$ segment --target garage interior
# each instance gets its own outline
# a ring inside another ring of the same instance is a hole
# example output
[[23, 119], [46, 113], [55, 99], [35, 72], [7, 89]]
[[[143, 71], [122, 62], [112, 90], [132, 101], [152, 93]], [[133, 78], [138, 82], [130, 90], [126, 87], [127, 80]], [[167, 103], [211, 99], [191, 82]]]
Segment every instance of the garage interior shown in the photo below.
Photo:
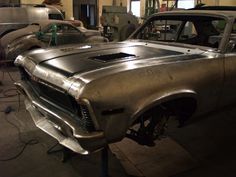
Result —
[[[104, 166], [108, 165], [108, 172], [110, 177], [212, 177], [233, 177], [236, 173], [236, 145], [235, 141], [236, 137], [236, 105], [233, 104], [224, 108], [200, 117], [198, 122], [178, 129], [176, 121], [169, 122], [168, 130], [161, 139], [155, 141], [156, 146], [152, 147], [138, 145], [137, 143], [125, 137], [121, 142], [110, 144], [108, 150], [108, 164], [104, 163], [104, 151], [99, 151], [90, 155], [85, 156], [66, 151], [52, 138], [35, 126], [28, 112], [26, 111], [24, 103], [24, 96], [18, 93], [14, 86], [14, 82], [20, 79], [20, 75], [15, 67], [0, 63], [0, 171], [0, 177], [49, 177], [53, 176], [58, 177], [107, 177], [104, 171]], [[99, 29], [101, 25], [102, 6], [123, 6], [128, 8], [128, 12], [135, 10], [133, 6], [138, 2], [139, 18], [145, 16], [145, 0], [91, 0], [87, 1], [83, 0], [63, 0], [60, 4], [60, 8], [64, 13], [66, 19], [73, 19], [82, 21], [85, 27], [89, 29]], [[236, 6], [236, 0], [204, 0], [200, 1], [194, 0], [189, 0], [189, 8], [193, 8], [191, 4], [203, 3], [208, 5], [225, 6]], [[171, 0], [170, 1], [162, 0], [159, 6], [164, 9], [172, 6], [175, 2]], [[41, 4], [42, 0], [21, 0], [20, 3], [25, 4], [37, 3]], [[179, 0], [181, 6], [186, 6], [188, 0]], [[17, 4], [20, 1], [4, 1], [3, 3]], [[51, 153], [51, 148], [55, 146], [58, 151]]]

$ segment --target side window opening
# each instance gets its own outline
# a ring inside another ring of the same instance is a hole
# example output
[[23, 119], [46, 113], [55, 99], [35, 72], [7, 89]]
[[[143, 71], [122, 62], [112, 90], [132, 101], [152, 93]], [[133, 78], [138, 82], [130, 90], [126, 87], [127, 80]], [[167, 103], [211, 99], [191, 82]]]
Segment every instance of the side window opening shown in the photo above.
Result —
[[230, 42], [228, 43], [232, 43], [229, 45], [232, 45], [232, 51], [230, 52], [236, 53], [236, 21], [235, 19], [232, 30], [230, 37]]
[[193, 22], [186, 22], [184, 27], [179, 37], [179, 41], [182, 41], [194, 39], [197, 35], [198, 37], [198, 34], [195, 27]]
[[196, 45], [207, 46], [207, 47], [218, 48], [219, 44], [221, 41], [222, 35], [226, 24], [224, 20], [212, 20], [208, 19], [210, 20], [200, 21], [196, 21], [186, 22], [186, 23], [179, 37], [178, 42]]
[[48, 19], [61, 20], [63, 20], [63, 18], [61, 14], [48, 14]]
[[142, 30], [137, 37], [140, 39], [150, 40], [155, 41], [175, 41], [177, 33], [182, 22], [177, 20], [154, 20], [156, 21], [152, 21], [144, 28]]
[[236, 20], [235, 20], [232, 31], [233, 34], [236, 34]]
[[72, 26], [68, 25], [64, 25], [63, 28], [63, 32], [70, 33], [78, 33], [79, 31], [75, 28]]

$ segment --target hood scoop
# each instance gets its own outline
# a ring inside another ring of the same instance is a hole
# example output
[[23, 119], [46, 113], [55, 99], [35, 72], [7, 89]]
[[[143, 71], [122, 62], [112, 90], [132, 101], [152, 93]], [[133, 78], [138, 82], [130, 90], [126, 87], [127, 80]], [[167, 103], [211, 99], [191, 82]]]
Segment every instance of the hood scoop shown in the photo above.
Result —
[[121, 59], [123, 60], [130, 59], [134, 57], [136, 57], [136, 55], [126, 53], [121, 52], [112, 54], [101, 55], [90, 57], [90, 59], [97, 60], [105, 63], [108, 62], [109, 62]]

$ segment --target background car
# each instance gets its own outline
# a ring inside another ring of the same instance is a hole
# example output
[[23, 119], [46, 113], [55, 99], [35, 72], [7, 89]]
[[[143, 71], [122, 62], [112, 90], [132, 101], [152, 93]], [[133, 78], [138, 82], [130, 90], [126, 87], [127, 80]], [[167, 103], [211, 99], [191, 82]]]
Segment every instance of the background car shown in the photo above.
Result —
[[100, 32], [95, 30], [89, 30], [83, 27], [77, 27], [73, 26], [70, 22], [55, 20], [48, 20], [46, 21], [32, 24], [23, 29], [17, 30], [6, 35], [0, 39], [1, 53], [1, 58], [7, 60], [13, 60], [20, 54], [26, 51], [38, 48], [44, 48], [52, 46], [56, 46], [77, 43], [94, 43], [107, 42], [108, 40], [101, 36]]
[[63, 20], [64, 18], [63, 14], [56, 8], [52, 6], [39, 4], [41, 5], [22, 5], [19, 7], [1, 7], [0, 10], [0, 15], [1, 13], [0, 20], [0, 38], [7, 34], [8, 33], [14, 31], [18, 29], [23, 28], [32, 23], [36, 21], [42, 21], [52, 19], [59, 20]]

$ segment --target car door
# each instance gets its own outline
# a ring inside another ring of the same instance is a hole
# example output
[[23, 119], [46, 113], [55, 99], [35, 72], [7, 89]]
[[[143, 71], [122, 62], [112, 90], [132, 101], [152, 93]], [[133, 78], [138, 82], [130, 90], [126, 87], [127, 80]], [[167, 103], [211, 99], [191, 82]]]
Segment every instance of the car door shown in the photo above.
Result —
[[67, 24], [61, 24], [59, 28], [58, 27], [57, 38], [57, 43], [58, 41], [57, 45], [71, 44], [75, 43], [79, 43], [83, 42], [83, 35], [78, 29], [71, 25]]
[[[197, 47], [197, 46], [206, 47], [207, 53], [203, 50], [202, 54], [206, 54], [207, 57], [201, 57], [195, 60], [193, 59], [187, 68], [185, 73], [187, 73], [193, 80], [197, 79], [198, 81], [194, 89], [198, 95], [198, 113], [203, 113], [212, 110], [216, 109], [221, 95], [223, 86], [224, 68], [224, 55], [223, 55], [216, 51], [218, 50], [218, 46], [213, 43], [209, 43], [210, 37], [214, 35], [219, 35], [221, 31], [216, 31], [215, 24], [219, 23], [220, 20], [226, 21], [223, 19], [219, 18], [199, 16], [198, 18], [193, 18], [189, 20], [184, 21], [180, 27], [176, 41], [179, 43], [183, 43], [188, 45], [190, 44]], [[211, 28], [206, 29], [206, 25]], [[191, 82], [191, 79], [188, 80]]]
[[221, 102], [222, 104], [231, 103], [235, 101], [236, 99], [236, 21], [234, 21], [234, 22], [229, 39], [229, 42], [228, 40], [226, 46], [225, 63], [225, 80], [222, 94], [221, 98]]
[[52, 40], [53, 26], [55, 24], [49, 24], [49, 25], [45, 27], [42, 31], [42, 33], [38, 39], [44, 43], [45, 43], [46, 46], [51, 46], [52, 44]]
[[56, 24], [51, 24], [43, 30], [43, 34], [40, 38], [40, 40], [46, 44], [46, 46], [55, 46], [68, 44], [75, 43], [79, 43], [83, 42], [83, 35], [78, 29], [73, 26], [69, 24], [59, 23], [54, 23]]

